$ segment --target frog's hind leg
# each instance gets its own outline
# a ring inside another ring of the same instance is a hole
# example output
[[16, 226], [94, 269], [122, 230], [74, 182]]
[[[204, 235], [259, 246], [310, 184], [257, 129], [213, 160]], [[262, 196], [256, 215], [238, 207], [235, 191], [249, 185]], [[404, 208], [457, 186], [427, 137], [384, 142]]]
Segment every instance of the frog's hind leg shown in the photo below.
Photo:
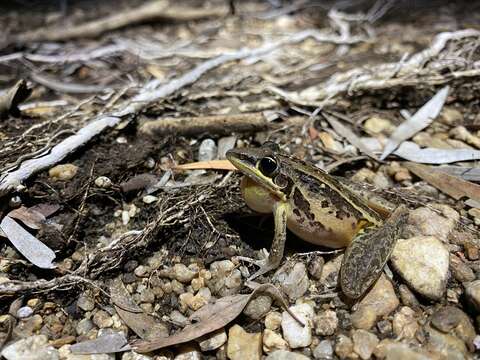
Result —
[[345, 252], [342, 264], [340, 277], [341, 287], [344, 294], [353, 299], [361, 297], [365, 292], [379, 277], [394, 248], [397, 238], [401, 235], [401, 231], [408, 218], [408, 212], [406, 206], [402, 205], [396, 209], [381, 227], [370, 227], [365, 229], [355, 237]]
[[289, 204], [285, 202], [276, 202], [273, 209], [274, 216], [275, 230], [274, 238], [268, 257], [263, 260], [255, 260], [244, 257], [238, 257], [239, 260], [243, 260], [255, 264], [261, 268], [251, 276], [248, 280], [252, 280], [268, 272], [277, 268], [280, 264], [283, 257], [287, 230], [287, 216], [289, 208]]

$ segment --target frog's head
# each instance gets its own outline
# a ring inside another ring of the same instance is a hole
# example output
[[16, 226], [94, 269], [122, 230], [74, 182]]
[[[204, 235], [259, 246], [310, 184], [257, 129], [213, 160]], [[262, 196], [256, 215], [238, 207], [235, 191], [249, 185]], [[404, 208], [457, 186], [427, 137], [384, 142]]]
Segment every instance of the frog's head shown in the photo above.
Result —
[[240, 171], [258, 184], [264, 187], [277, 196], [282, 199], [286, 199], [285, 190], [288, 184], [288, 177], [282, 172], [281, 155], [281, 151], [278, 144], [269, 141], [265, 143], [259, 148], [245, 148], [229, 150], [226, 154], [227, 159]]

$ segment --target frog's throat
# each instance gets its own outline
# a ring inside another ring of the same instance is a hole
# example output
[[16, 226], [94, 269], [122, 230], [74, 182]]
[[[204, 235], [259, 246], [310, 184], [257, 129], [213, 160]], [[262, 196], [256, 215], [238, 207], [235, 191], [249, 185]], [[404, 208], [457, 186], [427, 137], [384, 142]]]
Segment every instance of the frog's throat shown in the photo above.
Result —
[[258, 171], [250, 166], [245, 164], [240, 160], [234, 157], [229, 158], [229, 160], [233, 165], [245, 175], [247, 176], [260, 186], [264, 187], [273, 194], [283, 201], [286, 201], [286, 195], [282, 192], [280, 188], [275, 185], [271, 179], [263, 175]]

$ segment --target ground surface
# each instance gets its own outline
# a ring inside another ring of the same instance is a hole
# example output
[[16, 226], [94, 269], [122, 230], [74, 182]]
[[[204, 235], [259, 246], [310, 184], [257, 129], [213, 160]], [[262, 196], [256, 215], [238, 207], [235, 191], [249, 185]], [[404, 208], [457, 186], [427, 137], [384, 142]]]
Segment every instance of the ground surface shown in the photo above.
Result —
[[[102, 1], [27, 2], [13, 1], [0, 13], [0, 89], [10, 89], [18, 80], [26, 79], [25, 99], [17, 101], [0, 92], [0, 195], [0, 214], [23, 225], [13, 234], [1, 224], [5, 236], [0, 244], [0, 338], [6, 358], [75, 359], [73, 344], [121, 332], [131, 341], [141, 338], [147, 341], [182, 331], [195, 309], [208, 309], [212, 315], [205, 321], [216, 333], [200, 330], [171, 344], [185, 343], [149, 353], [143, 358], [131, 351], [114, 354], [91, 355], [90, 359], [123, 359], [270, 358], [407, 358], [470, 359], [479, 348], [480, 274], [479, 254], [480, 192], [475, 182], [480, 180], [474, 159], [480, 159], [479, 76], [480, 13], [477, 5], [466, 2], [292, 2], [234, 2], [234, 13], [227, 2], [165, 2], [159, 16], [130, 20], [117, 29], [108, 30], [111, 18], [92, 34], [87, 27], [72, 33], [77, 25], [114, 15], [135, 14], [145, 1]], [[252, 291], [244, 282], [256, 269], [236, 256], [260, 257], [259, 249], [269, 248], [273, 234], [273, 220], [255, 214], [245, 206], [239, 190], [240, 175], [221, 162], [220, 171], [203, 164], [199, 170], [176, 170], [176, 165], [221, 159], [228, 148], [258, 146], [268, 139], [276, 142], [287, 152], [364, 186], [395, 204], [405, 203], [411, 210], [407, 226], [382, 277], [361, 301], [351, 302], [342, 295], [337, 283], [342, 253], [312, 246], [290, 234], [282, 267], [258, 280], [275, 285], [287, 303], [282, 305], [278, 297], [262, 293], [245, 308], [208, 308], [217, 300], [232, 294], [239, 303]], [[419, 159], [420, 148], [388, 156], [384, 162], [369, 158], [354, 139], [384, 144], [395, 129], [448, 84], [448, 95], [431, 125], [420, 128], [405, 138], [424, 149], [441, 149], [445, 151]], [[86, 125], [107, 115], [115, 119], [113, 124], [66, 152], [62, 144]], [[62, 149], [63, 155], [25, 176], [15, 186], [5, 187], [6, 175], [21, 170], [26, 160], [38, 165], [54, 153], [52, 146]], [[31, 262], [46, 260], [38, 245], [38, 240], [55, 252], [55, 269], [40, 269]], [[28, 237], [34, 234], [32, 258], [22, 256], [12, 244]], [[177, 80], [203, 63], [211, 66], [182, 84]], [[307, 324], [303, 329], [287, 314], [285, 304]], [[236, 56], [213, 65], [208, 59], [232, 53]], [[446, 160], [459, 149], [469, 152], [457, 161]], [[421, 162], [434, 165], [430, 168], [410, 167]], [[185, 119], [168, 127], [171, 118]]]

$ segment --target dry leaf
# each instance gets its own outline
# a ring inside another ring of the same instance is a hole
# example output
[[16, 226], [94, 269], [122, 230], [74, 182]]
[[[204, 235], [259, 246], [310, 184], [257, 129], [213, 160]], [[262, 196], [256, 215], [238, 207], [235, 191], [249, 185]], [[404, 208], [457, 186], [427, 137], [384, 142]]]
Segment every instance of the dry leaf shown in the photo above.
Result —
[[203, 169], [228, 170], [233, 171], [238, 170], [227, 160], [214, 160], [210, 161], [203, 161], [185, 164], [179, 165], [173, 167], [174, 170], [192, 170]]
[[168, 336], [168, 330], [164, 325], [156, 321], [154, 317], [144, 313], [142, 309], [135, 303], [128, 292], [125, 288], [120, 278], [115, 278], [110, 285], [110, 293], [113, 304], [117, 313], [127, 326], [141, 338], [146, 340], [148, 339]]
[[52, 262], [55, 258], [55, 253], [48, 247], [27, 231], [14, 220], [8, 216], [5, 216], [0, 224], [0, 228], [16, 249], [33, 264], [41, 268], [50, 269], [55, 268], [55, 266]]
[[117, 333], [109, 334], [94, 339], [71, 345], [70, 350], [73, 354], [106, 354], [111, 353], [122, 352], [132, 350], [124, 334], [120, 332]]
[[31, 208], [27, 208], [22, 205], [21, 207], [13, 210], [8, 213], [8, 216], [12, 218], [20, 221], [27, 226], [32, 229], [37, 230], [41, 228], [46, 219], [44, 215], [38, 211]]
[[19, 116], [20, 112], [18, 108], [18, 105], [25, 100], [30, 96], [32, 90], [28, 88], [25, 80], [19, 80], [16, 84], [9, 89], [1, 93], [0, 94], [0, 117], [10, 114], [14, 116]]
[[454, 176], [438, 171], [431, 167], [413, 163], [405, 163], [404, 166], [409, 170], [433, 186], [457, 200], [466, 197], [476, 201], [480, 201], [480, 185], [475, 184]]
[[418, 132], [430, 125], [432, 121], [436, 118], [442, 109], [448, 95], [449, 87], [447, 86], [439, 91], [409, 119], [405, 121], [399, 126], [395, 130], [389, 139], [379, 160], [383, 160], [390, 154], [404, 141], [410, 138]]

